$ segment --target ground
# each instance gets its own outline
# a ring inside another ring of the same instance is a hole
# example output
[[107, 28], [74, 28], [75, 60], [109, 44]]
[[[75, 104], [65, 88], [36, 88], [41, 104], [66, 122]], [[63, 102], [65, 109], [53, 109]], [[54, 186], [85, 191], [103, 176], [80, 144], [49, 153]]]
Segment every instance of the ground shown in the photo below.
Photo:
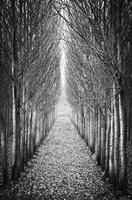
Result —
[[33, 158], [29, 163], [21, 177], [17, 182], [11, 185], [6, 189], [2, 191], [1, 196], [1, 200], [18, 200], [50, 200], [54, 199], [59, 200], [90, 200], [129, 199], [124, 197], [116, 198], [112, 186], [105, 182], [104, 182], [102, 174], [100, 168], [96, 164], [95, 160], [89, 149], [77, 132], [74, 126], [68, 117], [64, 115], [58, 118], [55, 123], [53, 127], [50, 131], [47, 137], [37, 151]]

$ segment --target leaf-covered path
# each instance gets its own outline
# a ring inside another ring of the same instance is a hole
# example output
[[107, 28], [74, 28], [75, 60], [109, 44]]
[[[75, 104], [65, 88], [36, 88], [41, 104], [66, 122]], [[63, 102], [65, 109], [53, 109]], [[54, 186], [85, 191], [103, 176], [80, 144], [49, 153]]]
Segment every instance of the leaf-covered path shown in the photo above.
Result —
[[103, 182], [100, 170], [96, 165], [96, 162], [93, 157], [85, 143], [80, 137], [74, 127], [70, 119], [64, 116], [65, 117], [58, 118], [46, 139], [45, 140], [38, 150], [37, 153], [31, 161], [19, 180], [19, 181], [4, 191], [4, 196], [0, 199], [31, 200], [48, 200], [53, 199], [62, 200], [86, 200], [84, 199], [91, 200], [115, 199], [112, 193], [111, 187], [107, 184]]

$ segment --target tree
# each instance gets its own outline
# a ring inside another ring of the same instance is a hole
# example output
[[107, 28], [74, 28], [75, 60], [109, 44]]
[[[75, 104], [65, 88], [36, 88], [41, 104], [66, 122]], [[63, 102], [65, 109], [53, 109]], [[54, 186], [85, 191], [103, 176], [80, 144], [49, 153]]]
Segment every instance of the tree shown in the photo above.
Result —
[[[59, 47], [58, 26], [60, 22], [60, 18], [56, 13], [53, 7], [53, 1], [51, 5], [51, 0], [45, 2], [41, 0], [35, 2], [31, 0], [21, 1], [14, 0], [10, 1], [2, 1], [1, 3], [2, 7], [0, 12], [1, 34], [0, 49], [1, 47], [0, 61], [3, 71], [0, 71], [0, 74], [4, 73], [1, 86], [0, 85], [2, 97], [0, 103], [3, 108], [2, 117], [5, 122], [1, 126], [1, 153], [3, 154], [2, 158], [6, 161], [2, 164], [4, 171], [8, 172], [8, 162], [12, 162], [12, 170], [10, 176], [13, 180], [18, 178], [25, 165], [28, 163], [28, 159], [32, 157], [36, 149], [40, 144], [53, 124], [55, 119], [55, 105], [57, 101], [60, 90], [60, 83], [59, 62], [60, 58]], [[13, 136], [12, 149], [12, 159], [6, 159], [9, 157], [7, 143], [9, 140], [9, 135]], [[5, 109], [6, 105], [9, 101], [10, 106]], [[6, 176], [2, 182], [7, 181], [7, 177]]]
[[[68, 68], [69, 72], [67, 73], [68, 85], [68, 93], [71, 89], [72, 99], [68, 98], [74, 108], [78, 117], [78, 107], [84, 106], [85, 104], [87, 116], [89, 114], [88, 120], [89, 127], [87, 133], [88, 143], [92, 151], [96, 153], [98, 163], [110, 178], [111, 182], [118, 186], [125, 192], [127, 185], [127, 169], [126, 150], [127, 132], [126, 128], [129, 121], [126, 106], [126, 96], [130, 98], [129, 94], [129, 84], [126, 75], [130, 73], [130, 68], [131, 58], [126, 64], [127, 58], [126, 54], [130, 41], [131, 27], [129, 23], [131, 20], [131, 13], [130, 9], [131, 5], [129, 1], [91, 1], [79, 1], [77, 0], [64, 3], [66, 5], [68, 16], [65, 20], [69, 27], [70, 40], [68, 41], [69, 47], [68, 60]], [[91, 147], [91, 138], [93, 138], [94, 143], [94, 151]], [[79, 119], [81, 126], [83, 126], [83, 120]], [[128, 32], [124, 32], [124, 24], [127, 31]], [[95, 125], [93, 127], [93, 120]]]

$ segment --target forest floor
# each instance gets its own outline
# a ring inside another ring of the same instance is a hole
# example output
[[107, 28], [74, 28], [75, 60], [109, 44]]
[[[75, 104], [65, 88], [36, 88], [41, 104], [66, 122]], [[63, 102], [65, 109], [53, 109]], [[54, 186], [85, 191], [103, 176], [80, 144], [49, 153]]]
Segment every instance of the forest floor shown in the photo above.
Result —
[[57, 119], [53, 127], [50, 131], [49, 134], [42, 144], [38, 149], [36, 153], [29, 163], [25, 170], [18, 181], [12, 184], [0, 192], [0, 199], [3, 200], [53, 200], [91, 200], [107, 200], [111, 199], [113, 200], [118, 199], [127, 200], [132, 198], [126, 197], [122, 197], [120, 193], [115, 192], [112, 186], [108, 182], [104, 182], [102, 173], [89, 149], [77, 132], [74, 126], [68, 117], [64, 116]]

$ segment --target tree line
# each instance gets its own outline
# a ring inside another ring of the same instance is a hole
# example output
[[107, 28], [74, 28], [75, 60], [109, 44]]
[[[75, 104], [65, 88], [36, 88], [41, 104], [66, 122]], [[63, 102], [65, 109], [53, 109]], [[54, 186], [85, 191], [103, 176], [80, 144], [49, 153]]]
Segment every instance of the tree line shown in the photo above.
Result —
[[59, 40], [58, 27], [60, 23], [60, 18], [53, 7], [54, 2], [50, 0], [45, 1], [41, 0], [33, 1], [35, 0], [1, 0], [0, 5], [1, 5], [0, 14], [0, 97], [1, 95], [0, 102], [0, 184], [7, 184], [11, 180], [16, 180], [20, 175], [21, 171], [23, 171], [28, 162], [29, 158], [32, 158], [34, 152], [44, 139], [55, 120], [55, 107], [60, 91], [60, 74], [59, 65], [60, 59]]
[[63, 1], [62, 3], [65, 7], [67, 13], [66, 22], [68, 27], [67, 52], [67, 89], [68, 99], [73, 108], [73, 120], [77, 127], [81, 135], [89, 146], [91, 151], [95, 153], [97, 162], [101, 167], [104, 173], [104, 176], [109, 178], [110, 182], [114, 184], [116, 188], [120, 189], [126, 193], [128, 184], [127, 175], [127, 146], [129, 141], [132, 141], [132, 128], [131, 124], [132, 118], [132, 67], [132, 15], [132, 3], [128, 0], [98, 0], [94, 1], [88, 0], [81, 1], [77, 0], [70, 1]]

